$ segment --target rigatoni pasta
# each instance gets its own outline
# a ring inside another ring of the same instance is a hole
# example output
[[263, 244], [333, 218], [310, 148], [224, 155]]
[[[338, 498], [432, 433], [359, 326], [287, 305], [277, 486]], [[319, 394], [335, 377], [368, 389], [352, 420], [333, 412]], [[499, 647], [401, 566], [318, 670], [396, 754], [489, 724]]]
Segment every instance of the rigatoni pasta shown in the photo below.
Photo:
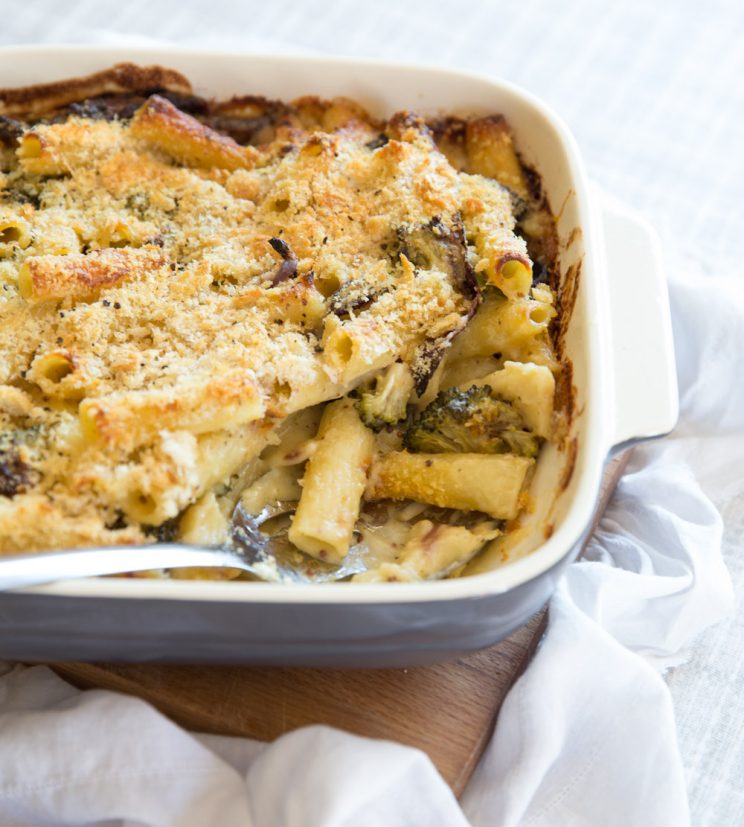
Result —
[[[0, 553], [78, 546], [176, 541], [213, 547], [231, 542], [235, 513], [267, 549], [286, 547], [311, 564], [335, 566], [359, 558], [367, 569], [354, 582], [396, 582], [458, 576], [471, 558], [517, 525], [543, 444], [561, 438], [554, 389], [563, 369], [554, 349], [556, 270], [553, 220], [502, 116], [426, 119], [407, 111], [377, 120], [351, 100], [304, 97], [288, 104], [251, 97], [216, 103], [193, 95], [185, 78], [169, 69], [121, 66], [86, 79], [31, 91], [0, 91], [0, 228]], [[230, 578], [238, 573], [197, 569], [172, 576]]]
[[302, 551], [326, 561], [340, 563], [348, 552], [361, 507], [361, 503], [374, 450], [373, 433], [363, 425], [352, 404], [345, 400], [330, 403], [323, 414], [317, 436], [317, 447], [308, 461], [302, 483], [302, 491], [288, 536], [290, 541]]

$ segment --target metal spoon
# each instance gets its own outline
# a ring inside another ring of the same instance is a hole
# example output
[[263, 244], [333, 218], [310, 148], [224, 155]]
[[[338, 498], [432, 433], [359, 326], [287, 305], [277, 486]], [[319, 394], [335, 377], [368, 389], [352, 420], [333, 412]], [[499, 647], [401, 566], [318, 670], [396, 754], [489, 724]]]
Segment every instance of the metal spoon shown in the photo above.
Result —
[[258, 517], [249, 516], [238, 503], [234, 513], [230, 542], [222, 547], [206, 547], [170, 542], [141, 546], [121, 546], [65, 550], [47, 553], [0, 557], [0, 591], [83, 577], [121, 574], [139, 571], [188, 567], [225, 567], [239, 569], [266, 581], [310, 583], [328, 582], [347, 578], [365, 569], [358, 546], [352, 547], [347, 558], [340, 568], [309, 557], [282, 540], [282, 536], [266, 536], [258, 527], [268, 519], [291, 510], [282, 503], [266, 508]]
[[269, 534], [262, 532], [260, 526], [272, 519], [295, 510], [296, 503], [277, 502], [264, 508], [258, 516], [252, 516], [245, 511], [239, 502], [232, 514], [231, 547], [240, 548], [252, 567], [251, 572], [263, 580], [279, 582], [321, 583], [346, 579], [367, 569], [363, 557], [367, 550], [360, 544], [352, 546], [340, 566], [324, 562], [303, 553], [289, 542], [286, 527]]

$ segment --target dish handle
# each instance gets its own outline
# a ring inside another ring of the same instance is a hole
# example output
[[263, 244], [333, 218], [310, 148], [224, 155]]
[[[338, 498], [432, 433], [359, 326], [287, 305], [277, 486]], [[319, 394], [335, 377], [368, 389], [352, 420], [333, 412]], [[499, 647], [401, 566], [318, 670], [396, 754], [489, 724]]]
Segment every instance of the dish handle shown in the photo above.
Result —
[[613, 455], [640, 441], [665, 435], [673, 429], [678, 419], [679, 403], [675, 358], [668, 290], [660, 239], [653, 227], [637, 214], [620, 203], [602, 194], [599, 200], [603, 222], [610, 305], [610, 322], [614, 383], [614, 404], [610, 435]]

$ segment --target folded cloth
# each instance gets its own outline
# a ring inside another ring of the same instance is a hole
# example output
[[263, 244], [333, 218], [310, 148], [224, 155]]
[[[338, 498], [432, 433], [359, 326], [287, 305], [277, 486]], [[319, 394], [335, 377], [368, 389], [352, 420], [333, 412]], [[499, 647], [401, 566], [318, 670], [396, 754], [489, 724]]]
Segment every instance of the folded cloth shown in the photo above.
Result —
[[0, 825], [241, 825], [307, 827], [474, 825], [644, 825], [684, 827], [689, 817], [670, 694], [659, 673], [684, 658], [684, 649], [701, 630], [732, 611], [732, 588], [720, 554], [722, 524], [715, 507], [744, 492], [740, 470], [744, 449], [744, 285], [734, 280], [674, 279], [672, 299], [683, 417], [675, 434], [660, 443], [637, 449], [585, 558], [569, 567], [551, 602], [549, 627], [538, 653], [503, 705], [494, 737], [462, 800], [462, 810], [425, 754], [404, 746], [361, 738], [321, 726], [297, 730], [270, 744], [185, 733], [143, 702], [105, 691], [74, 690], [45, 667], [11, 668], [0, 680]]

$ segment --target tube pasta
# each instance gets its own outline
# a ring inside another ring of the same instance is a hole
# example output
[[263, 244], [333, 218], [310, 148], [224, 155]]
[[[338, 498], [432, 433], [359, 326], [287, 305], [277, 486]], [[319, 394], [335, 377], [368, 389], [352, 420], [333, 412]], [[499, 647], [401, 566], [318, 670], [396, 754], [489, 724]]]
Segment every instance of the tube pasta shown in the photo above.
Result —
[[[197, 438], [188, 431], [161, 431], [151, 446], [141, 450], [140, 463], [126, 466], [126, 470], [113, 481], [123, 511], [130, 519], [144, 524], [157, 526], [175, 517], [204, 494], [226, 485], [233, 475], [239, 474], [246, 482], [250, 480], [250, 470], [254, 460], [270, 439], [270, 435], [253, 425], [246, 425], [227, 431], [217, 431]], [[255, 463], [260, 471], [260, 460], [255, 459]]]
[[218, 546], [226, 541], [228, 530], [228, 522], [218, 505], [217, 500], [213, 492], [208, 492], [185, 511], [179, 522], [180, 539], [186, 543], [207, 546]]
[[156, 271], [164, 265], [167, 259], [158, 251], [147, 249], [104, 249], [93, 251], [87, 255], [79, 254], [60, 256], [49, 255], [30, 257], [25, 260], [20, 269], [18, 283], [21, 296], [31, 302], [67, 298], [86, 298], [94, 295], [101, 290], [115, 286], [130, 278]]
[[492, 178], [524, 199], [528, 199], [530, 194], [526, 178], [516, 153], [509, 128], [504, 117], [499, 115], [469, 120], [466, 128], [465, 143], [469, 172]]
[[449, 357], [453, 362], [459, 359], [488, 356], [498, 352], [507, 359], [518, 361], [527, 353], [536, 339], [546, 337], [550, 321], [556, 315], [552, 304], [527, 298], [516, 300], [506, 300], [495, 296], [491, 296], [486, 299], [462, 334], [454, 341]]
[[272, 440], [272, 433], [256, 424], [246, 424], [230, 430], [217, 431], [197, 437], [196, 466], [196, 474], [198, 478], [198, 492], [203, 493], [219, 485], [223, 485], [239, 472], [244, 486], [262, 472], [262, 464], [258, 457], [261, 452]]
[[326, 323], [323, 348], [326, 361], [335, 369], [342, 382], [352, 382], [357, 378], [372, 371], [383, 368], [395, 360], [395, 352], [392, 343], [386, 347], [386, 343], [375, 335], [375, 324], [366, 320], [344, 324], [334, 317], [328, 319]]
[[81, 369], [76, 359], [70, 352], [62, 350], [55, 350], [38, 355], [34, 360], [26, 376], [27, 380], [38, 385], [44, 393], [50, 396], [65, 399], [80, 399], [84, 396], [89, 379]]
[[386, 454], [374, 464], [366, 492], [367, 499], [410, 499], [442, 507], [479, 511], [497, 519], [512, 519], [517, 515], [519, 508], [519, 497], [528, 472], [534, 464], [534, 460], [510, 454], [487, 455], [475, 454], [415, 454], [403, 451]]
[[474, 271], [499, 288], [509, 299], [528, 296], [532, 282], [532, 267], [524, 240], [513, 233], [514, 221], [511, 211], [511, 202], [508, 192], [493, 182], [477, 175], [463, 175], [461, 188], [464, 198], [462, 216], [467, 236], [473, 239], [478, 258]]
[[197, 382], [193, 381], [167, 388], [142, 391], [120, 392], [99, 398], [87, 398], [80, 405], [79, 414], [82, 431], [88, 440], [131, 447], [146, 441], [162, 430], [188, 430], [196, 434], [230, 428], [260, 419], [265, 411], [265, 404], [258, 389], [251, 379], [243, 373], [233, 373], [219, 378]]
[[194, 118], [182, 112], [167, 100], [157, 95], [152, 95], [133, 117], [130, 133], [140, 138], [182, 162], [197, 167], [209, 168], [214, 167], [231, 170], [253, 166], [258, 155], [254, 148], [241, 146], [232, 139], [205, 126]]
[[257, 515], [268, 505], [284, 501], [298, 501], [302, 493], [299, 481], [301, 471], [299, 466], [284, 466], [270, 469], [260, 477], [242, 493], [240, 500], [247, 513]]
[[19, 216], [0, 214], [0, 257], [6, 257], [13, 254], [14, 250], [18, 248], [25, 249], [31, 244], [32, 239], [31, 226], [25, 219]]
[[[326, 362], [343, 383], [351, 383], [365, 374], [386, 367], [410, 348], [420, 343], [426, 338], [439, 336], [461, 325], [465, 302], [461, 294], [443, 273], [436, 270], [423, 270], [417, 273], [411, 263], [405, 256], [401, 256], [402, 276], [395, 289], [379, 297], [370, 308], [349, 321], [342, 322], [335, 316], [326, 317], [322, 344]], [[429, 318], [433, 313], [439, 318], [435, 326]]]
[[106, 122], [84, 122], [73, 119], [61, 124], [38, 125], [22, 135], [16, 153], [21, 168], [30, 174], [44, 176], [63, 176], [85, 167], [117, 148], [121, 139], [120, 127], [112, 129]]
[[306, 553], [330, 562], [341, 562], [348, 551], [357, 519], [374, 448], [374, 436], [361, 422], [351, 403], [347, 399], [328, 404], [322, 417], [318, 434], [318, 446], [308, 462], [302, 485], [302, 494], [288, 535], [291, 542]]
[[[181, 542], [204, 546], [219, 546], [226, 542], [229, 527], [227, 519], [220, 508], [214, 493], [208, 492], [185, 511], [179, 522], [179, 530]], [[231, 568], [217, 568], [185, 567], [172, 570], [169, 575], [175, 579], [200, 579], [219, 580], [234, 579], [240, 575], [240, 570]]]

